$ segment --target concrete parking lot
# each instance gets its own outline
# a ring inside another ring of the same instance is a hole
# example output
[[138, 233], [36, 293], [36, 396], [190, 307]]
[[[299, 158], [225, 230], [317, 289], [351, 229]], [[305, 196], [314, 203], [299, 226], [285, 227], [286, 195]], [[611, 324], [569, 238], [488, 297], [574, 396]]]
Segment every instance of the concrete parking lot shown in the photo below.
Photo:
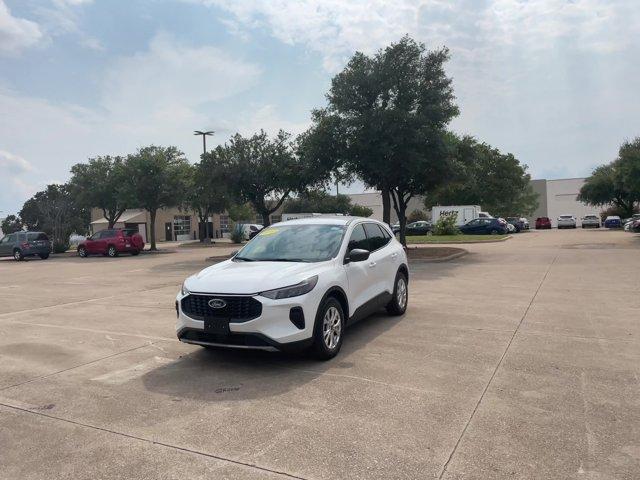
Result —
[[19, 262], [0, 260], [0, 479], [197, 478], [409, 479], [422, 478], [467, 479], [638, 479], [640, 470], [640, 236], [605, 230], [550, 231], [523, 233], [503, 243], [465, 245], [470, 254], [451, 262], [412, 265], [409, 312], [401, 319], [380, 314], [349, 329], [340, 356], [323, 364], [304, 357], [259, 352], [209, 351], [175, 341], [173, 297], [185, 277], [207, 265], [206, 257], [227, 251], [223, 249], [178, 249], [173, 253], [115, 258], [56, 258]]

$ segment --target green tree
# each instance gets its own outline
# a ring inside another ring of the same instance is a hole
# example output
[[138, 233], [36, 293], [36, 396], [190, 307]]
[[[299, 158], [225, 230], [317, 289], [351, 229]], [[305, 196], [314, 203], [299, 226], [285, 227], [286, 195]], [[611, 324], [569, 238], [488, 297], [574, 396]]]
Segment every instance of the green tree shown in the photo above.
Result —
[[90, 216], [90, 210], [77, 203], [75, 196], [68, 185], [51, 184], [44, 190], [37, 193], [24, 204], [19, 214], [24, 224], [28, 226], [29, 230], [40, 230], [46, 232], [52, 240], [54, 251], [59, 252], [68, 250], [69, 244], [69, 236], [75, 232], [87, 232]]
[[296, 197], [287, 199], [283, 206], [284, 213], [334, 213], [346, 215], [364, 216], [368, 217], [373, 213], [371, 209], [357, 205], [353, 205], [349, 196], [341, 194], [333, 195], [321, 190], [311, 190], [301, 193]]
[[411, 197], [429, 192], [447, 180], [451, 170], [445, 129], [450, 120], [458, 114], [450, 79], [443, 68], [450, 55], [446, 48], [430, 51], [407, 36], [371, 57], [359, 52], [354, 55], [343, 71], [333, 78], [328, 97], [328, 109], [315, 113], [311, 133], [318, 136], [317, 145], [328, 145], [330, 137], [334, 136], [333, 150], [328, 150], [324, 164], [341, 166], [383, 193], [383, 221], [390, 222], [390, 198], [400, 221], [401, 241], [405, 243], [406, 210]]
[[530, 176], [527, 172], [527, 166], [520, 163], [516, 157], [511, 154], [505, 154], [485, 143], [481, 143], [469, 135], [459, 138], [449, 133], [447, 140], [452, 152], [454, 169], [448, 182], [425, 198], [425, 206], [428, 210], [434, 205], [480, 205], [484, 209], [498, 216], [530, 215], [538, 206], [537, 194], [532, 189]]
[[0, 229], [4, 235], [17, 232], [23, 230], [23, 224], [20, 218], [14, 215], [8, 215], [2, 222]]
[[209, 244], [210, 240], [208, 225], [208, 219], [212, 214], [223, 212], [227, 207], [229, 203], [229, 196], [224, 181], [224, 177], [223, 173], [219, 171], [219, 166], [209, 157], [203, 159], [191, 168], [190, 183], [187, 192], [186, 201], [188, 206], [196, 212], [200, 222], [204, 226], [205, 232], [204, 242]]
[[108, 228], [112, 228], [127, 207], [124, 201], [125, 197], [123, 193], [126, 188], [127, 179], [124, 173], [123, 158], [119, 157], [104, 156], [91, 159], [86, 163], [78, 163], [71, 168], [71, 177], [69, 185], [79, 203], [89, 209], [94, 208], [101, 209], [104, 217], [108, 222]]
[[141, 148], [134, 154], [128, 155], [124, 163], [124, 173], [127, 179], [126, 186], [124, 190], [126, 204], [136, 208], [142, 208], [148, 211], [150, 216], [150, 236], [151, 250], [157, 250], [156, 244], [155, 229], [156, 216], [158, 209], [178, 206], [184, 203], [190, 176], [190, 166], [183, 153], [173, 146], [167, 147], [150, 146]]
[[630, 142], [625, 142], [620, 148], [618, 157], [609, 164], [598, 166], [587, 179], [582, 187], [578, 196], [579, 200], [590, 205], [605, 207], [611, 205], [615, 207], [624, 217], [629, 217], [636, 211], [636, 204], [640, 199], [640, 181], [637, 177], [640, 173], [640, 138]]
[[250, 137], [244, 137], [238, 134], [234, 135], [228, 143], [204, 155], [205, 158], [210, 158], [224, 173], [226, 183], [232, 196], [242, 202], [248, 202], [258, 214], [262, 216], [264, 227], [270, 225], [270, 215], [278, 209], [292, 192], [301, 191], [310, 185], [319, 183], [323, 177], [321, 172], [315, 169], [313, 165], [304, 161], [303, 157], [298, 154], [296, 145], [292, 142], [288, 133], [281, 131], [272, 140], [262, 131]]

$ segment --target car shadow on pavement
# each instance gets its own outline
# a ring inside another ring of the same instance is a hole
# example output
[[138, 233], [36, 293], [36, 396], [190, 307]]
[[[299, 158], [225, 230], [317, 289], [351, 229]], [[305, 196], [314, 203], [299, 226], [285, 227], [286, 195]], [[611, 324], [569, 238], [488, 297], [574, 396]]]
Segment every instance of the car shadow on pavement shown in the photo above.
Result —
[[303, 352], [298, 353], [269, 352], [256, 350], [232, 349], [198, 349], [146, 373], [142, 379], [146, 390], [170, 396], [210, 402], [223, 401], [238, 401], [276, 396], [298, 388], [312, 381], [329, 370], [334, 370], [339, 374], [352, 368], [354, 364], [350, 359], [354, 353], [402, 321], [403, 317], [391, 317], [382, 311], [347, 328], [342, 349], [336, 358], [324, 362], [315, 360], [311, 354]]

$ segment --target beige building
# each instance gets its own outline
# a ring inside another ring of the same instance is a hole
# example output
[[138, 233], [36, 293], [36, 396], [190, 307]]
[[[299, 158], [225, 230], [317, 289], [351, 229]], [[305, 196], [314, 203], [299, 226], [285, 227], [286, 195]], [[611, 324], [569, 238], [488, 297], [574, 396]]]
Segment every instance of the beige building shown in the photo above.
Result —
[[[204, 226], [200, 224], [198, 214], [193, 211], [176, 208], [159, 209], [156, 214], [155, 237], [157, 242], [168, 241], [184, 241], [202, 239], [205, 235]], [[147, 244], [149, 242], [151, 225], [150, 216], [146, 210], [138, 209], [127, 209], [120, 217], [114, 228], [134, 228], [138, 230]], [[227, 213], [215, 214], [208, 218], [209, 238], [217, 238], [228, 237], [230, 229], [231, 221]], [[108, 228], [108, 222], [104, 217], [101, 209], [93, 208], [91, 214], [91, 233]], [[247, 219], [242, 223], [253, 223], [262, 224], [262, 217]], [[281, 221], [281, 215], [278, 213], [271, 215], [271, 224]]]

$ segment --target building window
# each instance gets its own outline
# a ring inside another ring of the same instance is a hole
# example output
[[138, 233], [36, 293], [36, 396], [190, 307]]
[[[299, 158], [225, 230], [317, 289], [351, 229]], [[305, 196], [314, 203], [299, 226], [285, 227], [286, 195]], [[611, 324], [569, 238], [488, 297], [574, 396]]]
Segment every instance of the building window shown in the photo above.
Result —
[[282, 218], [282, 215], [271, 215], [270, 220], [271, 218], [271, 223], [276, 223], [281, 222]]
[[221, 214], [219, 217], [220, 223], [220, 229], [223, 231], [229, 231], [229, 224], [230, 220], [228, 215]]
[[174, 215], [174, 221], [173, 225], [174, 229], [174, 238], [179, 238], [177, 236], [190, 235], [191, 223], [191, 217], [183, 215]]

